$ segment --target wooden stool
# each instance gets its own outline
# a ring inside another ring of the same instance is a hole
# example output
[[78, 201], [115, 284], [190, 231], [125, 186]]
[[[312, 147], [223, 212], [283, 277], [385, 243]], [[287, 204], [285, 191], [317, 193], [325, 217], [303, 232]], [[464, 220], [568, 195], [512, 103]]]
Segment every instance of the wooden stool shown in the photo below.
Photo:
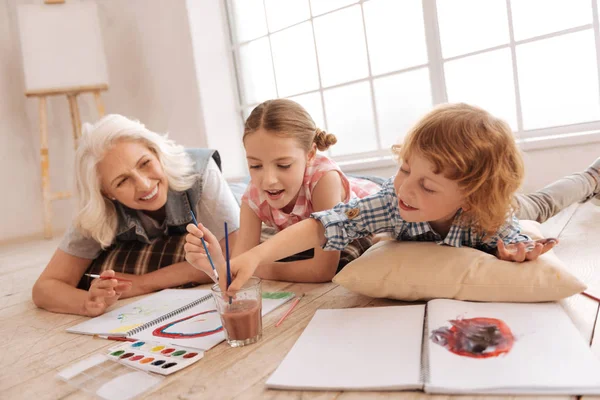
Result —
[[40, 148], [41, 166], [41, 170], [44, 218], [44, 237], [48, 239], [52, 238], [52, 210], [51, 205], [53, 200], [69, 198], [73, 195], [70, 191], [55, 192], [51, 192], [50, 186], [49, 163], [47, 121], [47, 106], [46, 99], [48, 96], [61, 95], [66, 95], [68, 100], [72, 125], [75, 150], [80, 136], [81, 138], [81, 122], [79, 110], [77, 103], [77, 96], [83, 93], [93, 93], [95, 100], [97, 111], [100, 117], [104, 116], [105, 112], [101, 97], [100, 92], [108, 89], [108, 85], [98, 85], [100, 86], [82, 87], [52, 91], [36, 92], [30, 92], [26, 93], [26, 97], [39, 97], [39, 103]]

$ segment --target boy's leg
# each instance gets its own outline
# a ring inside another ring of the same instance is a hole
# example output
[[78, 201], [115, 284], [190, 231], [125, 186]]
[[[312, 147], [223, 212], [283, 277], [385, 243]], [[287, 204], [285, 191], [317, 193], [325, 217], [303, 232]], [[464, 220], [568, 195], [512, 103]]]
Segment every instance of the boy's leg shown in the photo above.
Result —
[[541, 223], [552, 217], [565, 208], [576, 202], [584, 202], [594, 197], [600, 196], [600, 157], [592, 164], [585, 171], [564, 177], [536, 192], [528, 194], [516, 194], [515, 199], [518, 205], [518, 209], [516, 213], [517, 218], [522, 219], [535, 220]]

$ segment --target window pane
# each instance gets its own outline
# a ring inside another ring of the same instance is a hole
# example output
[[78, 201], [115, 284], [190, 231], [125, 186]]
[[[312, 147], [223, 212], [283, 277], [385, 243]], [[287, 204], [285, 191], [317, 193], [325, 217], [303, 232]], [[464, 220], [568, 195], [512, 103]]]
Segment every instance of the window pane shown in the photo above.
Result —
[[233, 11], [237, 41], [240, 42], [248, 41], [267, 34], [267, 28], [265, 16], [265, 11], [263, 5], [263, 0], [233, 0]]
[[308, 0], [287, 0], [283, 1], [279, 0], [265, 0], [265, 6], [267, 15], [269, 30], [272, 32], [292, 25], [310, 18], [310, 13]]
[[514, 35], [517, 41], [574, 27], [587, 24], [592, 23], [592, 5], [590, 0], [511, 0], [511, 6]]
[[422, 0], [373, 0], [363, 4], [364, 9], [366, 29], [372, 73], [375, 75], [428, 63], [425, 39], [422, 5]]
[[503, 119], [510, 124], [513, 130], [517, 130], [517, 126], [514, 84], [511, 54], [509, 48], [490, 52], [445, 63], [445, 72], [448, 100], [450, 102], [464, 102], [484, 108], [495, 116]]
[[331, 147], [331, 153], [337, 155], [356, 153], [375, 150], [377, 146], [369, 82], [361, 82], [324, 91], [325, 107], [328, 124], [328, 131], [336, 135], [338, 143]]
[[437, 0], [437, 9], [443, 56], [447, 58], [508, 43], [509, 39], [508, 23], [506, 5], [506, 0]]
[[315, 16], [352, 4], [358, 2], [358, 0], [311, 0], [311, 5], [312, 15]]
[[306, 109], [306, 110], [311, 116], [317, 127], [323, 130], [326, 130], [323, 114], [323, 110], [320, 93], [316, 92], [298, 96], [290, 97], [290, 99], [298, 103]]
[[241, 64], [244, 95], [244, 100], [246, 104], [259, 103], [268, 99], [275, 98], [276, 94], [274, 77], [268, 38], [264, 38], [248, 43], [240, 47], [240, 58]]
[[595, 52], [593, 31], [589, 30], [516, 46], [521, 99], [523, 112], [524, 128], [531, 129], [576, 123], [600, 119], [600, 111], [598, 87], [598, 74]]
[[403, 73], [374, 80], [374, 87], [380, 135], [382, 148], [389, 148], [394, 144], [400, 143], [407, 132], [415, 123], [422, 116], [432, 108], [433, 103], [431, 95], [431, 90], [428, 67], [417, 70]]
[[321, 76], [323, 86], [329, 86], [366, 77], [368, 72], [365, 41], [360, 6], [355, 6], [314, 19], [314, 25]]
[[317, 89], [319, 88], [318, 74], [314, 42], [311, 23], [307, 22], [301, 24], [274, 34], [271, 37], [271, 43], [273, 55], [278, 93], [282, 97]]

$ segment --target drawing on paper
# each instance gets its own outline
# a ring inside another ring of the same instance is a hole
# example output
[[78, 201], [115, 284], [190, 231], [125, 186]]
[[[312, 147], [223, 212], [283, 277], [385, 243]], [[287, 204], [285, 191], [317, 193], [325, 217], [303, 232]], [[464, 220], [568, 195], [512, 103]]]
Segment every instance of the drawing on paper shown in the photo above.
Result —
[[189, 339], [209, 336], [222, 331], [223, 329], [219, 315], [216, 310], [209, 310], [203, 312], [197, 313], [163, 325], [155, 329], [152, 333], [152, 336], [175, 339]]
[[141, 318], [145, 319], [149, 316], [155, 315], [160, 312], [169, 311], [169, 306], [156, 307], [152, 307], [134, 306], [133, 308], [124, 312], [118, 314], [117, 317], [121, 324], [125, 323], [129, 323], [133, 324]]
[[430, 338], [431, 341], [445, 348], [451, 352], [460, 356], [475, 358], [489, 358], [507, 354], [512, 350], [515, 338], [510, 328], [504, 321], [493, 318], [478, 317], [476, 318], [450, 320], [451, 327], [441, 327], [432, 331]]
[[139, 324], [126, 325], [120, 326], [116, 328], [110, 330], [109, 333], [115, 334], [118, 333], [125, 333], [138, 327], [142, 325], [141, 323], [137, 323]]
[[274, 300], [286, 298], [291, 297], [295, 294], [291, 292], [263, 292], [262, 294], [262, 298], [265, 299], [274, 299]]

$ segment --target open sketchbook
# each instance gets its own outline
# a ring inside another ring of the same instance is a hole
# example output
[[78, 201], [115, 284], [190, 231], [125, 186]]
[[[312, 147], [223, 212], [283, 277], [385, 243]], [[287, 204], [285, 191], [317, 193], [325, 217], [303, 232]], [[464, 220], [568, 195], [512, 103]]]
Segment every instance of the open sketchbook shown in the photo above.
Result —
[[[198, 289], [165, 289], [132, 303], [81, 323], [67, 329], [67, 332], [93, 335], [129, 337], [133, 339], [165, 342], [198, 349], [207, 350], [213, 347], [225, 339], [220, 318], [210, 291]], [[296, 296], [291, 292], [263, 292], [262, 311], [263, 316]]]
[[266, 382], [267, 387], [279, 389], [314, 390], [423, 390], [428, 393], [513, 394], [600, 394], [600, 360], [591, 350], [560, 305], [555, 303], [529, 304], [501, 303], [476, 303], [439, 299], [420, 305], [349, 309], [318, 310], [311, 321], [278, 368]]

